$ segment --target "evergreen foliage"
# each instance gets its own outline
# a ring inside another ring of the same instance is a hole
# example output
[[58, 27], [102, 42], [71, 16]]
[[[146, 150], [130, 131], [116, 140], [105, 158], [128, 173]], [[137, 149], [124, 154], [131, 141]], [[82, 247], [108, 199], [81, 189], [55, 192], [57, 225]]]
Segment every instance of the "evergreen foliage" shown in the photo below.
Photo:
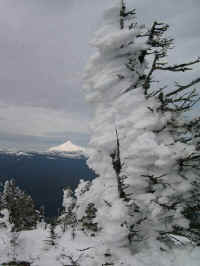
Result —
[[74, 239], [75, 237], [75, 233], [77, 225], [77, 220], [76, 215], [74, 211], [75, 205], [76, 205], [76, 201], [74, 197], [73, 198], [73, 193], [71, 189], [70, 188], [66, 188], [63, 192], [63, 213], [59, 219], [61, 224], [62, 224], [62, 230], [64, 233], [67, 229], [71, 228], [72, 230], [72, 238]]
[[78, 221], [81, 223], [81, 227], [84, 232], [91, 232], [90, 236], [95, 236], [95, 233], [99, 230], [97, 222], [94, 222], [95, 217], [96, 219], [96, 214], [97, 210], [94, 204], [95, 203], [89, 203], [85, 211], [85, 215]]
[[10, 262], [1, 264], [4, 266], [30, 266], [31, 264], [29, 262], [23, 261], [18, 262], [16, 261], [12, 261]]
[[49, 226], [49, 234], [48, 239], [45, 240], [46, 243], [50, 246], [56, 246], [57, 243], [56, 242], [57, 238], [56, 227], [57, 224], [55, 219], [52, 219]]
[[39, 218], [39, 213], [35, 209], [33, 201], [31, 197], [24, 192], [18, 187], [16, 185], [14, 180], [9, 180], [11, 181], [6, 181], [4, 185], [4, 189], [1, 198], [1, 208], [3, 208], [8, 209], [9, 215], [9, 220], [12, 225], [13, 223], [13, 231], [17, 231], [33, 229], [36, 225]]

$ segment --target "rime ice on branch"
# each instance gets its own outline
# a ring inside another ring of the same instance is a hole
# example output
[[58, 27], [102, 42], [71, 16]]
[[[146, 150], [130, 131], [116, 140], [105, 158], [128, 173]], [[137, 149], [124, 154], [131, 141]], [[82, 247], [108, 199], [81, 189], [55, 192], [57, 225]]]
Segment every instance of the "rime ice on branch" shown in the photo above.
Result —
[[[199, 99], [193, 87], [200, 81], [199, 77], [185, 85], [176, 83], [174, 88], [168, 90], [164, 88], [155, 89], [153, 81], [154, 72], [158, 71], [183, 72], [191, 70], [191, 66], [200, 62], [199, 58], [188, 63], [169, 65], [166, 62], [167, 53], [172, 47], [173, 40], [164, 36], [169, 26], [163, 23], [154, 22], [151, 28], [147, 30], [135, 21], [135, 10], [127, 10], [125, 1], [120, 1], [121, 9], [118, 5], [105, 12], [104, 23], [91, 44], [97, 48], [97, 52], [91, 58], [86, 69], [85, 86], [87, 100], [95, 107], [95, 114], [91, 125], [92, 133], [88, 162], [89, 166], [95, 170], [99, 177], [93, 181], [89, 191], [85, 195], [80, 209], [85, 210], [88, 203], [93, 202], [98, 210], [96, 218], [106, 243], [112, 246], [128, 245], [134, 249], [152, 239], [169, 244], [173, 242], [171, 234], [186, 235], [190, 238], [191, 221], [188, 215], [185, 215], [194, 186], [198, 176], [191, 167], [186, 168], [182, 163], [195, 154], [199, 159], [197, 148], [192, 143], [181, 140], [187, 133], [183, 132], [183, 112], [190, 109]], [[152, 63], [147, 63], [149, 56], [153, 57]]]

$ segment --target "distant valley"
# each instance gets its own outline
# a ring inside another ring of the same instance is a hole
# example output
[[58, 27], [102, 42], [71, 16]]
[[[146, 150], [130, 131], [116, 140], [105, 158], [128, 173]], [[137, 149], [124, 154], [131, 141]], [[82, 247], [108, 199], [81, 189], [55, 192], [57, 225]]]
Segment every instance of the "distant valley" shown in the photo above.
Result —
[[67, 186], [71, 187], [74, 190], [77, 186], [80, 179], [91, 180], [95, 177], [95, 173], [90, 169], [88, 167], [86, 163], [86, 157], [82, 154], [70, 152], [47, 152], [43, 153], [29, 152], [16, 152], [18, 153], [10, 152], [0, 151], [0, 182], [3, 182], [14, 177], [17, 185], [31, 195], [38, 209], [42, 204], [45, 208], [45, 215], [49, 217], [56, 216], [62, 204], [62, 189]]

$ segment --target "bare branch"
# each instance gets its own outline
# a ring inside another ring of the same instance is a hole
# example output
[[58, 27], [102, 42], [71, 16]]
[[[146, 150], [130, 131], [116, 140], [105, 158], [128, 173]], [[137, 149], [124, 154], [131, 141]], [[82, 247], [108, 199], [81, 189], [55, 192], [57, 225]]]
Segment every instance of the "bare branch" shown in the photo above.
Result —
[[157, 70], [163, 70], [175, 72], [180, 72], [180, 71], [184, 72], [190, 70], [192, 70], [192, 68], [189, 68], [187, 67], [195, 64], [200, 63], [200, 57], [197, 58], [197, 59], [191, 62], [180, 64], [176, 64], [171, 66], [163, 67], [162, 68], [163, 63], [158, 63], [156, 67]]
[[143, 85], [145, 95], [147, 95], [147, 92], [150, 87], [150, 84], [152, 76], [153, 73], [156, 68], [156, 63], [159, 58], [157, 52], [154, 57], [154, 59], [150, 70], [147, 76]]
[[121, 0], [121, 4], [120, 15], [120, 28], [123, 29], [124, 29], [124, 20], [126, 12], [126, 8], [125, 1], [123, 0]]
[[168, 97], [176, 94], [179, 93], [184, 90], [190, 87], [191, 87], [196, 84], [200, 82], [200, 78], [198, 78], [185, 85], [181, 85], [177, 83], [176, 82], [176, 86], [179, 88], [167, 94], [166, 93], [166, 97]]
[[104, 201], [108, 207], [112, 207], [112, 204], [109, 202], [105, 200]]
[[79, 249], [77, 250], [80, 251], [82, 251], [80, 252], [86, 251], [92, 248], [95, 248], [93, 247], [87, 247], [89, 248]]

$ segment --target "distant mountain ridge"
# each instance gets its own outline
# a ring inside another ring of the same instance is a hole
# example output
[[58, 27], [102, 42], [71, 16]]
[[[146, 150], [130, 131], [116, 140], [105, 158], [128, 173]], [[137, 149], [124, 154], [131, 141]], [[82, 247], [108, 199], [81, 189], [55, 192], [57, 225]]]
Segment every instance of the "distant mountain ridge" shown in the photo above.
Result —
[[4, 154], [16, 156], [20, 156], [29, 157], [38, 155], [39, 156], [47, 156], [54, 158], [52, 157], [69, 158], [87, 158], [87, 155], [82, 152], [70, 152], [62, 151], [64, 152], [54, 151], [46, 151], [42, 152], [32, 151], [14, 151], [4, 150], [0, 150], [0, 154]]
[[60, 145], [49, 148], [47, 151], [20, 151], [4, 150], [0, 150], [0, 153], [8, 154], [12, 155], [11, 154], [19, 156], [23, 155], [24, 156], [32, 156], [37, 154], [39, 155], [43, 155], [48, 156], [48, 155], [52, 156], [69, 157], [87, 157], [86, 154], [86, 149], [80, 146], [74, 144], [70, 141], [66, 141], [66, 142]]

